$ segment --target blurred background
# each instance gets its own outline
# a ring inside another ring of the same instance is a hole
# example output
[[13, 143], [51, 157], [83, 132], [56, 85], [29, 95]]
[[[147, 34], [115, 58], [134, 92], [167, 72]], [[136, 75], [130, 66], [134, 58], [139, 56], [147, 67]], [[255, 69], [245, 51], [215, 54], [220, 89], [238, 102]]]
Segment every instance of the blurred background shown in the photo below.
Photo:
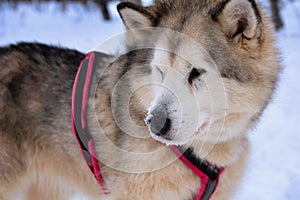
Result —
[[[238, 192], [235, 197], [236, 200], [300, 200], [300, 194], [300, 79], [300, 0], [266, 0], [261, 2], [268, 12], [276, 30], [277, 44], [282, 56], [282, 63], [284, 68], [274, 100], [265, 112], [261, 121], [257, 128], [249, 133], [252, 147], [252, 151], [248, 171]], [[86, 0], [22, 0], [18, 1], [2, 0], [0, 4], [0, 46], [23, 41], [33, 41], [73, 48], [86, 53], [95, 47], [125, 30], [118, 15], [116, 8], [118, 1], [100, 0], [96, 1]], [[150, 5], [152, 0], [133, 0], [144, 5]]]

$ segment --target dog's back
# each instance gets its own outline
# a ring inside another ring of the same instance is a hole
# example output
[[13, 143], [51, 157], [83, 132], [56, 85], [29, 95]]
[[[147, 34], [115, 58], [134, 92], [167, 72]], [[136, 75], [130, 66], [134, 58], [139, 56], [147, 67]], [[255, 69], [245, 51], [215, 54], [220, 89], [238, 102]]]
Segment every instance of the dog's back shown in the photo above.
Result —
[[[43, 178], [36, 170], [45, 168], [44, 165], [54, 164], [49, 169], [55, 171], [55, 162], [60, 162], [60, 159], [69, 159], [61, 152], [65, 150], [61, 146], [57, 144], [57, 141], [65, 141], [70, 133], [65, 133], [71, 130], [70, 123], [65, 123], [70, 121], [70, 103], [73, 80], [76, 74], [77, 68], [84, 55], [76, 51], [39, 44], [20, 43], [16, 45], [0, 48], [0, 153], [0, 199], [16, 199], [21, 189], [30, 191], [30, 187], [30, 182], [38, 182]], [[22, 179], [26, 179], [26, 172], [37, 173], [33, 176], [36, 180], [27, 180], [25, 184]], [[37, 194], [29, 194], [28, 199], [38, 199]], [[13, 188], [20, 188], [15, 192]], [[41, 156], [46, 158], [40, 160]], [[53, 175], [49, 174], [48, 178]], [[48, 159], [49, 163], [45, 163]]]

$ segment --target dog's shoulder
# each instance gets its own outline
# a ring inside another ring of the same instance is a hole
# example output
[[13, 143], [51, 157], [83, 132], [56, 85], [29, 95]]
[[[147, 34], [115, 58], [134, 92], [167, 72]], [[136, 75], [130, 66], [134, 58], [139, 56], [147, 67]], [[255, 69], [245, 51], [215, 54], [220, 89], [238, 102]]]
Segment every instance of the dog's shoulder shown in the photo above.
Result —
[[[17, 120], [21, 116], [29, 118], [37, 113], [47, 112], [43, 114], [51, 113], [56, 111], [55, 106], [58, 102], [62, 102], [57, 98], [66, 99], [70, 95], [72, 86], [80, 61], [84, 58], [84, 54], [74, 50], [37, 43], [19, 43], [0, 48], [0, 111], [2, 115], [0, 118], [1, 123], [7, 122], [6, 126], [13, 124], [13, 119]], [[17, 112], [23, 112], [21, 114]]]

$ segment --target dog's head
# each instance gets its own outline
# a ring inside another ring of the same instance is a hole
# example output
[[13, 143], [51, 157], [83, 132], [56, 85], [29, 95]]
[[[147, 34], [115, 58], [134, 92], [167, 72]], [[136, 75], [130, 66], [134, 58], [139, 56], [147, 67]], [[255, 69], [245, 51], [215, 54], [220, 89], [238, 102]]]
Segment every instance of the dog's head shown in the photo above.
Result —
[[[129, 36], [128, 40], [132, 48], [136, 48], [154, 45], [151, 57], [151, 78], [153, 95], [145, 121], [153, 137], [162, 142], [169, 144], [185, 144], [193, 139], [208, 140], [213, 142], [226, 140], [243, 135], [245, 131], [254, 125], [272, 96], [280, 69], [276, 50], [273, 45], [273, 39], [264, 15], [254, 0], [204, 1], [180, 0], [159, 0], [149, 7], [144, 7], [129, 3], [122, 3], [118, 5], [118, 10], [127, 29], [132, 32]], [[151, 35], [150, 27], [159, 29], [155, 36]], [[155, 38], [150, 40], [149, 37]], [[144, 41], [148, 41], [147, 45]]]

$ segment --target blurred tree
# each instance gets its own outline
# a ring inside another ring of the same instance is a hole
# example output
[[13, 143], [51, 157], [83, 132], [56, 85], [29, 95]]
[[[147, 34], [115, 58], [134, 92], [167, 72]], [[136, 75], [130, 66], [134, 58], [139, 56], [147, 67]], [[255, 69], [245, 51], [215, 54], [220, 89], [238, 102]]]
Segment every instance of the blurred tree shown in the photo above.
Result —
[[283, 22], [281, 17], [280, 12], [279, 6], [280, 0], [269, 0], [270, 2], [272, 16], [272, 20], [274, 24], [275, 29], [276, 31], [280, 30], [283, 26]]

